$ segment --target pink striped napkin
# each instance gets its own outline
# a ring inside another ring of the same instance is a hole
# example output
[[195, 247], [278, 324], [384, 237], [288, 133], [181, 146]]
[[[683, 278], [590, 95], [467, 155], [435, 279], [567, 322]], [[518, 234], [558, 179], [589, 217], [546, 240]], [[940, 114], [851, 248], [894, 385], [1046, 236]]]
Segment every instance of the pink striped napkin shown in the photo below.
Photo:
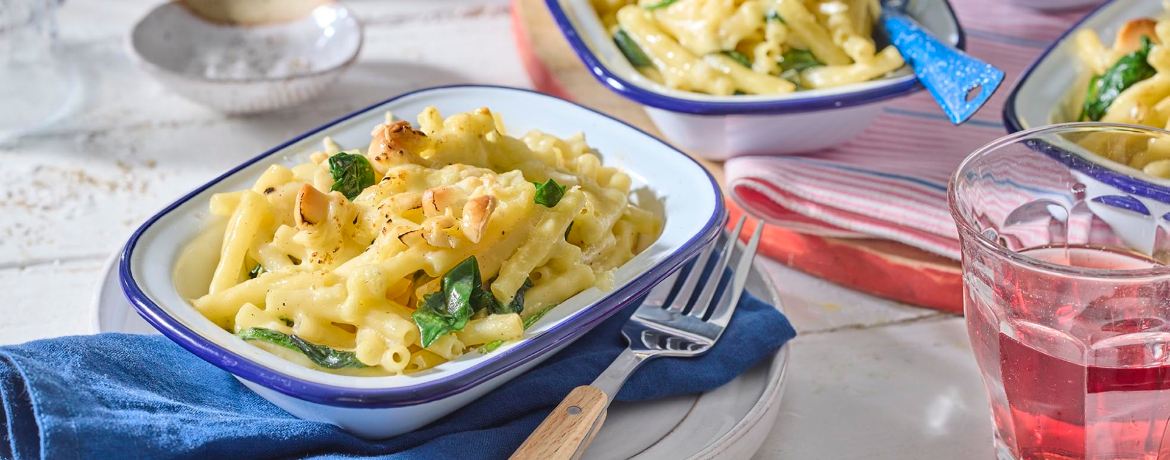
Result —
[[970, 121], [958, 127], [952, 125], [926, 91], [888, 103], [882, 115], [859, 137], [835, 149], [803, 156], [764, 156], [736, 158], [725, 163], [727, 182], [733, 198], [751, 213], [777, 225], [812, 234], [847, 238], [876, 237], [892, 240], [958, 260], [960, 256], [957, 232], [947, 207], [946, 188], [951, 173], [968, 154], [1006, 133], [1001, 117], [1004, 100], [1024, 69], [1089, 10], [1080, 10], [1048, 15], [1016, 6], [1004, 0], [951, 0], [967, 36], [967, 52], [1003, 69], [1009, 75], [995, 96]]

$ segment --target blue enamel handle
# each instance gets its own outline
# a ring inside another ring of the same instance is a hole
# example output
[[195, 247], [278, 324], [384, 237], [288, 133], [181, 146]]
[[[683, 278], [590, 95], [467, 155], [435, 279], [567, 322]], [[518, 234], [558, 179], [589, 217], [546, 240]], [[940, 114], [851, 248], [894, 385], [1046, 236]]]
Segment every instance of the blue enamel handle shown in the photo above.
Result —
[[1001, 84], [1005, 76], [1002, 70], [972, 57], [940, 41], [895, 6], [888, 5], [883, 8], [882, 22], [893, 44], [913, 68], [918, 79], [930, 92], [953, 123], [961, 124], [977, 112]]

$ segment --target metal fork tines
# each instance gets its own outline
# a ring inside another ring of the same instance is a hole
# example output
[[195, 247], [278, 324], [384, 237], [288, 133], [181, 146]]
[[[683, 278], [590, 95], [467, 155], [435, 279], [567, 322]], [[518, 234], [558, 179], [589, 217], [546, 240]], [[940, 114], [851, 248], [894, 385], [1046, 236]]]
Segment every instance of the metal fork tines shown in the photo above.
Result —
[[[732, 232], [724, 231], [696, 257], [689, 270], [680, 269], [653, 288], [642, 304], [624, 326], [622, 331], [630, 346], [592, 383], [612, 399], [631, 372], [645, 360], [662, 356], [691, 357], [703, 354], [713, 346], [727, 326], [742, 293], [757, 249], [764, 225], [759, 224], [746, 246], [741, 251], [736, 251], [736, 243], [746, 221], [742, 216]], [[701, 285], [701, 290], [696, 294], [696, 289]]]
[[510, 460], [565, 460], [578, 459], [604, 421], [607, 409], [629, 375], [644, 361], [661, 356], [690, 357], [701, 355], [711, 349], [727, 327], [744, 288], [764, 225], [760, 223], [746, 246], [736, 254], [736, 245], [746, 219], [741, 217], [733, 231], [721, 233], [716, 240], [702, 250], [683, 276], [681, 268], [653, 288], [643, 303], [625, 324], [622, 333], [630, 344], [592, 384], [575, 388], [514, 453]]

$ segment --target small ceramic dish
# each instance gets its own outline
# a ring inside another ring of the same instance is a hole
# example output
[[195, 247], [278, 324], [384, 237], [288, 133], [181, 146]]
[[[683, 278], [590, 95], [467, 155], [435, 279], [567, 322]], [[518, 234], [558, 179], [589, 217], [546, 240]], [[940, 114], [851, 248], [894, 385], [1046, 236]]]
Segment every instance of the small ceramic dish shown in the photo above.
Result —
[[[619, 309], [630, 304], [692, 256], [721, 230], [726, 211], [716, 182], [700, 165], [665, 143], [615, 119], [567, 101], [525, 90], [482, 86], [455, 86], [422, 90], [402, 95], [362, 110], [292, 140], [237, 167], [172, 204], [141, 226], [128, 241], [121, 257], [119, 271], [125, 295], [144, 318], [166, 336], [207, 361], [234, 374], [251, 389], [298, 417], [332, 423], [367, 438], [384, 438], [418, 428], [462, 406], [549, 357]], [[291, 166], [305, 161], [327, 135], [343, 146], [367, 144], [371, 127], [384, 121], [384, 113], [416, 114], [432, 104], [446, 115], [487, 107], [502, 115], [510, 133], [523, 133], [534, 128], [562, 137], [582, 132], [603, 157], [603, 163], [623, 168], [633, 179], [633, 201], [660, 214], [666, 224], [657, 241], [614, 272], [614, 289], [606, 292], [593, 287], [560, 304], [526, 332], [524, 338], [486, 355], [471, 353], [424, 372], [403, 376], [379, 377], [342, 376], [302, 367], [248, 344], [204, 318], [187, 300], [188, 284], [207, 280], [220, 243], [213, 241], [201, 269], [199, 262], [179, 264], [180, 254], [210, 228], [223, 223], [206, 211], [211, 194], [248, 188], [272, 162]]]
[[1045, 51], [1025, 70], [1006, 100], [1003, 111], [1004, 122], [1010, 133], [1047, 125], [1078, 121], [1091, 73], [1077, 55], [1074, 35], [1081, 30], [1094, 30], [1109, 45], [1119, 28], [1131, 19], [1142, 17], [1160, 17], [1164, 12], [1162, 2], [1150, 1], [1111, 1], [1094, 10], [1074, 25]]
[[[688, 152], [712, 159], [720, 160], [742, 155], [799, 153], [819, 150], [846, 142], [862, 132], [881, 111], [882, 101], [916, 92], [923, 88], [908, 65], [881, 79], [854, 85], [771, 96], [744, 95], [715, 96], [672, 89], [646, 78], [631, 65], [615, 44], [588, 0], [546, 0], [555, 21], [573, 49], [589, 70], [601, 83], [624, 97], [644, 106], [649, 116], [668, 140]], [[906, 6], [908, 14], [943, 41], [961, 49], [965, 48], [965, 36], [947, 0], [909, 0]]]
[[[1129, 20], [1140, 17], [1160, 17], [1164, 11], [1162, 2], [1111, 1], [1094, 10], [1074, 26], [1044, 52], [1024, 73], [1006, 100], [1003, 115], [1005, 126], [1012, 132], [1077, 121], [1091, 73], [1078, 57], [1073, 35], [1080, 30], [1094, 30], [1102, 37], [1115, 37], [1118, 29]], [[1153, 248], [1160, 227], [1170, 228], [1170, 181], [1150, 175], [1124, 164], [1117, 163], [1085, 151], [1073, 145], [1064, 145], [1057, 147], [1043, 146], [1042, 151], [1069, 167], [1074, 178], [1085, 187], [1085, 200], [1095, 214], [1107, 222], [1130, 246], [1142, 251]], [[1127, 129], [1125, 125], [1106, 125], [1119, 129]], [[1140, 127], [1154, 132], [1162, 131], [1156, 128]]]
[[181, 96], [224, 113], [241, 114], [265, 112], [297, 105], [317, 96], [331, 84], [357, 59], [362, 43], [362, 27], [346, 6], [330, 2], [315, 7], [299, 18], [277, 23], [243, 24], [218, 23], [208, 20], [181, 2], [167, 2], [152, 10], [133, 27], [127, 43], [131, 56], [142, 68]]

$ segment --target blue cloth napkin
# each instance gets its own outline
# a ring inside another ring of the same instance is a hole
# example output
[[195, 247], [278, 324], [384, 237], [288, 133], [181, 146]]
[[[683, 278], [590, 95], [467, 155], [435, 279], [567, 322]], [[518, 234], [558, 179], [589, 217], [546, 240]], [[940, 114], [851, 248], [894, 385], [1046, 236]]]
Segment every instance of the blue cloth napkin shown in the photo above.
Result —
[[[202, 459], [221, 458], [276, 459], [297, 458], [330, 459], [374, 458], [397, 460], [424, 459], [506, 459], [573, 387], [590, 383], [626, 346], [619, 329], [635, 308], [625, 309], [543, 364], [454, 413], [424, 428], [384, 441], [362, 440], [328, 424], [297, 419], [250, 391], [229, 374], [191, 354], [161, 336], [106, 334], [49, 339], [0, 348], [0, 459]], [[745, 294], [724, 336], [708, 354], [696, 359], [661, 359], [650, 361], [632, 376], [618, 395], [618, 400], [637, 401], [705, 391], [724, 385], [769, 355], [796, 334], [786, 318], [766, 303]]]

